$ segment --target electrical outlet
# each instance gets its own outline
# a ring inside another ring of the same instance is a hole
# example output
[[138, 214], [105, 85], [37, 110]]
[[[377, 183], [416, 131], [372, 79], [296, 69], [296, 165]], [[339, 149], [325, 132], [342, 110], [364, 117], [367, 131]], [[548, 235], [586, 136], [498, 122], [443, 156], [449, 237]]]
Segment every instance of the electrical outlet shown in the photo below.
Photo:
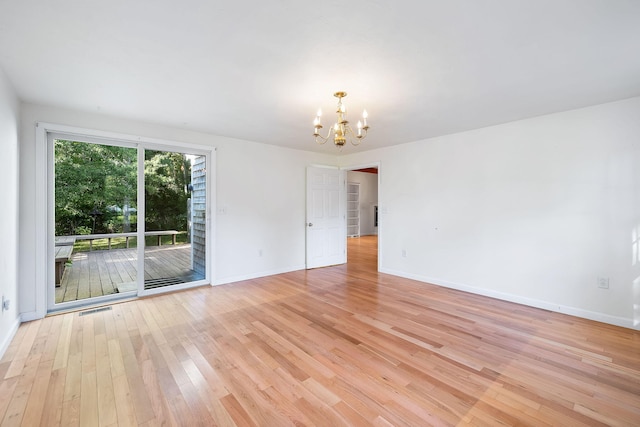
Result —
[[609, 289], [609, 278], [607, 277], [598, 277], [597, 280], [597, 284], [598, 288], [605, 289]]
[[402, 252], [402, 257], [406, 258], [407, 257], [407, 253], [406, 249], [403, 249]]
[[263, 255], [263, 250], [261, 249], [258, 250], [258, 254], [261, 258]]

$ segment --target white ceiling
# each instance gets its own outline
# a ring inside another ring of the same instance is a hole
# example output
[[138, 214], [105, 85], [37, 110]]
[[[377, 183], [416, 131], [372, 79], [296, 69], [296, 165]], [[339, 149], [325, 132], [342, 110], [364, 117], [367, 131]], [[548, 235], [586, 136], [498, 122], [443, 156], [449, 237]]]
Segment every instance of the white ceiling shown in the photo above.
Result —
[[347, 90], [346, 106], [353, 116], [365, 107], [369, 111], [370, 133], [359, 150], [397, 144], [640, 95], [640, 0], [330, 0], [320, 1], [284, 0], [258, 1], [166, 0], [0, 0], [0, 63], [23, 101], [90, 111], [288, 147], [333, 152], [335, 147], [314, 145], [311, 125], [317, 108], [322, 107], [327, 125], [335, 107], [334, 91]]

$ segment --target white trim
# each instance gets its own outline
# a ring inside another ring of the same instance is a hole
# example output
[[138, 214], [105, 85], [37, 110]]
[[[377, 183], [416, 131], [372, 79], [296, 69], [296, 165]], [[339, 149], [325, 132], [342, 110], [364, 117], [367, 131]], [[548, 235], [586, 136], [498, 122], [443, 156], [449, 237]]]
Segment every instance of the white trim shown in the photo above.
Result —
[[610, 315], [555, 303], [515, 295], [496, 291], [479, 288], [468, 285], [451, 282], [445, 280], [418, 275], [385, 268], [379, 271], [383, 273], [405, 278], [415, 280], [429, 284], [462, 291], [484, 296], [537, 308], [609, 324], [626, 328], [640, 330], [638, 327], [633, 325], [633, 319]]
[[53, 314], [66, 311], [75, 310], [83, 310], [91, 306], [96, 306], [104, 305], [108, 303], [117, 302], [121, 300], [129, 300], [136, 297], [134, 290], [129, 292], [115, 293], [101, 296], [82, 299], [58, 303], [48, 308], [47, 314]]
[[340, 167], [331, 165], [321, 164], [308, 164], [307, 167], [312, 167], [330, 169], [340, 169]]
[[86, 135], [74, 133], [75, 134], [56, 132], [46, 132], [50, 143], [54, 140], [65, 140], [71, 137], [74, 142], [80, 142], [110, 146], [116, 146], [130, 148], [137, 148], [138, 142], [134, 142], [118, 139], [111, 139], [99, 137], [93, 137]]
[[306, 268], [305, 264], [297, 265], [280, 269], [264, 271], [250, 274], [233, 276], [221, 279], [215, 282], [215, 285], [221, 285], [248, 280], [250, 280], [264, 277], [296, 271], [305, 270]]
[[216, 240], [216, 229], [217, 218], [215, 215], [216, 211], [216, 186], [214, 180], [217, 162], [217, 150], [214, 148], [207, 157], [207, 161], [206, 166], [207, 170], [206, 175], [206, 183], [208, 194], [206, 205], [206, 218], [207, 230], [206, 249], [207, 253], [205, 278], [212, 286], [215, 282], [214, 260], [216, 259], [215, 247], [217, 246], [213, 244]]
[[34, 311], [29, 311], [31, 312], [25, 312], [20, 314], [20, 322], [22, 323], [26, 322], [40, 319], [44, 317], [39, 315], [38, 312]]
[[21, 323], [21, 318], [17, 317], [11, 325], [5, 338], [0, 345], [0, 359], [2, 359], [4, 355], [15, 335]]
[[[55, 229], [55, 204], [53, 200], [50, 200], [50, 195], [55, 194], [55, 165], [55, 160], [55, 149], [53, 144], [53, 140], [50, 136], [49, 132], [45, 132], [46, 144], [46, 165], [44, 169], [46, 173], [46, 197], [45, 195], [47, 218], [46, 216], [47, 230], [45, 239], [47, 254], [46, 271], [45, 275], [46, 279], [46, 283], [50, 283], [55, 280], [55, 267], [49, 260], [53, 259], [55, 251], [55, 237], [47, 231]], [[50, 292], [48, 288], [45, 293], [46, 297], [46, 309], [47, 313], [55, 304], [55, 292]]]
[[145, 188], [145, 174], [139, 172], [144, 170], [145, 166], [144, 164], [145, 158], [144, 153], [145, 149], [142, 145], [138, 145], [137, 150], [137, 202], [137, 218], [142, 218], [142, 221], [137, 220], [137, 237], [136, 256], [137, 265], [136, 270], [137, 296], [145, 296], [144, 281], [144, 263], [146, 244], [145, 234], [146, 230], [146, 225], [145, 221], [146, 215]]
[[43, 122], [39, 122], [35, 125], [39, 128], [43, 128], [45, 133], [62, 133], [80, 138], [89, 138], [94, 140], [99, 139], [108, 139], [113, 141], [117, 141], [125, 143], [140, 143], [145, 144], [145, 147], [153, 149], [153, 145], [160, 149], [166, 149], [166, 146], [171, 146], [199, 150], [206, 152], [212, 151], [214, 147], [196, 144], [150, 137], [139, 136], [135, 135], [118, 133], [86, 128], [81, 128], [73, 126], [55, 124]]
[[376, 162], [369, 162], [367, 163], [354, 165], [340, 166], [340, 170], [341, 169], [349, 171], [353, 171], [358, 169], [373, 168], [380, 168], [380, 161]]
[[[49, 227], [48, 222], [48, 173], [49, 167], [48, 160], [48, 152], [47, 133], [50, 128], [46, 124], [36, 123], [35, 182], [36, 186], [35, 190], [36, 196], [35, 206], [36, 210], [35, 217], [35, 241], [33, 246], [35, 249], [34, 258], [35, 256], [35, 303], [36, 301], [35, 313], [36, 319], [42, 318], [46, 315], [47, 309], [47, 299], [48, 258], [48, 244], [42, 244], [42, 242], [48, 242], [48, 231]], [[23, 318], [27, 317], [26, 312]]]

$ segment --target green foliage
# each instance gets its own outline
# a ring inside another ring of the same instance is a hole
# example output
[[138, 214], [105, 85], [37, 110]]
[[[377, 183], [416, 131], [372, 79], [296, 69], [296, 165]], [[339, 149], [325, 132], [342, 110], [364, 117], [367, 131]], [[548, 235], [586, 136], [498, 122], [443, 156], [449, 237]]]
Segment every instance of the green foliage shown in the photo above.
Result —
[[[71, 235], [136, 231], [137, 171], [137, 149], [63, 140], [55, 140], [55, 219], [56, 235]], [[145, 164], [146, 230], [164, 230], [168, 229], [187, 230], [187, 200], [189, 196], [188, 187], [191, 177], [190, 162], [184, 154], [172, 152], [145, 150]]]
[[77, 226], [75, 230], [75, 234], [80, 235], [87, 235], [91, 234], [91, 228], [84, 226]]
[[191, 167], [190, 162], [184, 154], [172, 152], [145, 150], [145, 170], [146, 230], [165, 230], [169, 229], [186, 230], [187, 226], [187, 200], [189, 196], [188, 187], [191, 177]]
[[54, 144], [55, 154], [55, 215], [56, 235], [81, 234], [86, 233], [87, 229], [92, 233], [123, 231], [124, 225], [120, 225], [117, 230], [110, 230], [105, 226], [117, 213], [112, 207], [122, 208], [126, 203], [135, 206], [137, 177], [136, 176], [136, 163], [137, 150], [133, 148], [121, 147], [62, 140], [56, 140]]

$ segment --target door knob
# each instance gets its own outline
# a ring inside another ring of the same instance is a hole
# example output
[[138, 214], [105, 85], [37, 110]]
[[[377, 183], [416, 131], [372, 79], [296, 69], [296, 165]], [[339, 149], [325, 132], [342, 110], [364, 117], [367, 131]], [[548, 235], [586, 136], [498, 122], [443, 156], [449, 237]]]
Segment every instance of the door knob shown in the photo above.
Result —
[[311, 227], [313, 226], [313, 223], [308, 223], [308, 226]]

